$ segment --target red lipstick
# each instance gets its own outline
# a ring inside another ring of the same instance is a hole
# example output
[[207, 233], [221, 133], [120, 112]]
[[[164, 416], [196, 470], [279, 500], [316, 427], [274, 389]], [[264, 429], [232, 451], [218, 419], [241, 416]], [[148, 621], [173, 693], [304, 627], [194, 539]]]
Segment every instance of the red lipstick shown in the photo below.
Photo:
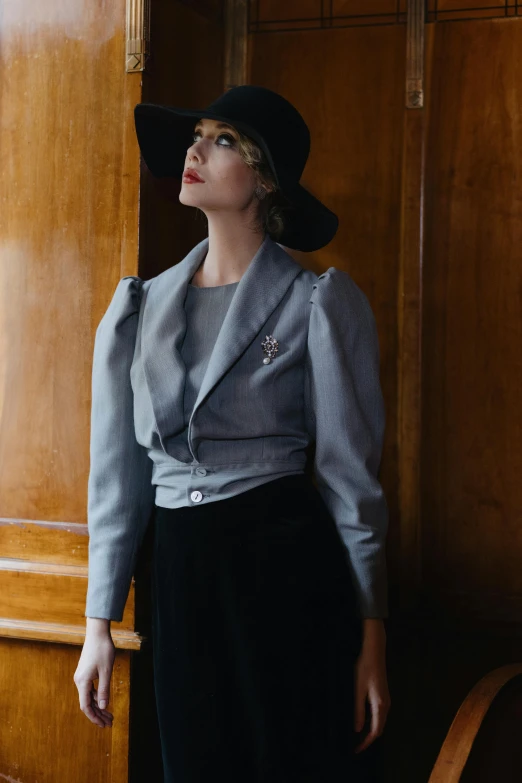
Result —
[[183, 182], [193, 183], [198, 182], [205, 182], [203, 180], [195, 169], [189, 167], [184, 170], [183, 175]]

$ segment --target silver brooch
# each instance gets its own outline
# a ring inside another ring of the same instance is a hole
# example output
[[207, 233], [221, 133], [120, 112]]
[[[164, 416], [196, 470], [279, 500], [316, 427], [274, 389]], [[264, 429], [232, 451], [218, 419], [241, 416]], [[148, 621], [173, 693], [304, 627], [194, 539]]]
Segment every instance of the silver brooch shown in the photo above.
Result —
[[278, 341], [271, 335], [266, 335], [265, 340], [261, 342], [264, 351], [267, 355], [263, 360], [263, 364], [269, 364], [278, 352]]

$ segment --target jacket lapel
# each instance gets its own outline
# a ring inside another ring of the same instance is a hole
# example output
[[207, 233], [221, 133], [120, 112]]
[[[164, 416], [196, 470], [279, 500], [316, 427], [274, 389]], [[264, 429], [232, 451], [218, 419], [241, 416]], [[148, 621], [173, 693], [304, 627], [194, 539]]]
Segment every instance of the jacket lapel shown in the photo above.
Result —
[[[183, 429], [183, 398], [186, 369], [180, 351], [186, 328], [184, 304], [188, 284], [208, 251], [208, 236], [192, 249], [183, 260], [152, 280], [146, 300], [143, 315], [142, 338], [144, 369], [161, 442], [165, 450], [165, 441], [168, 436]], [[196, 443], [192, 443], [192, 431], [194, 420], [205, 399], [256, 336], [279, 303], [302, 268], [296, 261], [267, 234], [264, 240], [237, 286], [211, 354], [190, 419], [189, 428], [189, 444], [194, 455]], [[260, 363], [264, 353], [259, 345]]]
[[184, 429], [183, 399], [185, 384], [186, 368], [180, 352], [186, 329], [186, 320], [184, 304], [188, 283], [205, 256], [208, 246], [208, 237], [194, 247], [182, 261], [152, 279], [143, 305], [141, 343], [143, 368], [161, 444], [164, 451], [180, 461], [187, 462], [187, 449], [168, 448], [167, 437]]

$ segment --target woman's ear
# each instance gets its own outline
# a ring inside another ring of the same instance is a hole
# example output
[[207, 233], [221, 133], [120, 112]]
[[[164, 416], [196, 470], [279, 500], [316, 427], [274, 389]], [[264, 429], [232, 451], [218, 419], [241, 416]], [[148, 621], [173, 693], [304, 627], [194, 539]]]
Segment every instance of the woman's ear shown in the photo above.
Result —
[[264, 199], [267, 194], [267, 188], [261, 185], [257, 185], [254, 191], [256, 197], [260, 200]]

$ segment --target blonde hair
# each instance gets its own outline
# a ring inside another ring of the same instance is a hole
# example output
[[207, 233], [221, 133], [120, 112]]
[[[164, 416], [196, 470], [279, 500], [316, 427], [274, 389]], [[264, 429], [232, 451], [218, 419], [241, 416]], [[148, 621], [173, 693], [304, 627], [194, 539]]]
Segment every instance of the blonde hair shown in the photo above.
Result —
[[279, 241], [285, 226], [285, 213], [291, 206], [289, 200], [285, 197], [277, 186], [274, 175], [264, 152], [254, 140], [236, 128], [239, 137], [238, 150], [243, 160], [258, 174], [258, 188], [268, 187], [265, 195], [259, 201], [254, 229], [260, 228], [270, 235], [274, 241]]
[[[257, 176], [258, 181], [255, 192], [258, 199], [258, 207], [252, 227], [255, 232], [259, 230], [268, 234], [276, 242], [280, 240], [285, 227], [285, 214], [292, 209], [292, 204], [277, 186], [275, 178], [265, 153], [261, 148], [252, 138], [238, 130], [235, 126], [232, 126], [238, 135], [237, 148], [242, 158], [249, 167], [253, 169]], [[201, 209], [196, 208], [196, 219], [206, 219], [205, 213]], [[257, 194], [264, 190], [263, 198]]]

